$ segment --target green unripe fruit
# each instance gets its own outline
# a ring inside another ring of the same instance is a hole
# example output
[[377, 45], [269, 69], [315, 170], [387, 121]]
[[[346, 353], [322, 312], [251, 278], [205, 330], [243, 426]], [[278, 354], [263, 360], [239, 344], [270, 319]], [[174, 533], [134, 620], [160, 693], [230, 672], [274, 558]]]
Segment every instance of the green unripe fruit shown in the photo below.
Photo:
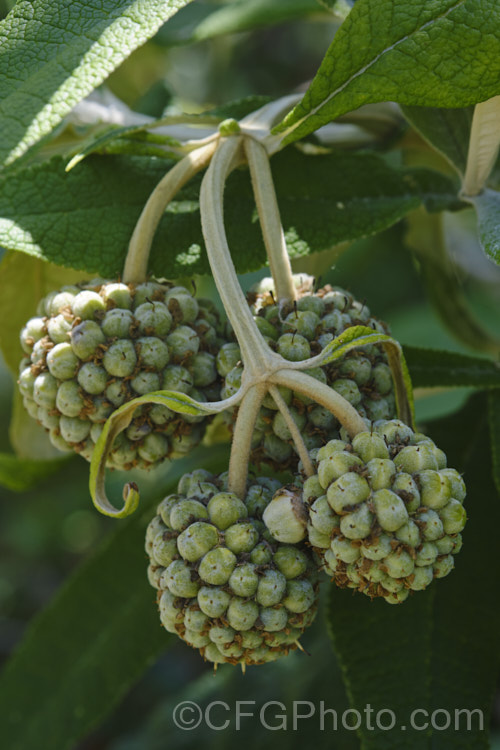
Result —
[[250, 563], [244, 563], [234, 569], [229, 579], [229, 585], [232, 591], [237, 595], [245, 598], [246, 597], [253, 596], [257, 590], [259, 582], [259, 578], [256, 572], [256, 566]]
[[410, 588], [416, 591], [423, 590], [432, 582], [434, 575], [433, 566], [426, 566], [424, 567], [416, 567], [413, 573], [411, 582], [410, 583]]
[[209, 514], [204, 504], [192, 499], [181, 499], [171, 508], [169, 516], [169, 524], [172, 529], [178, 531], [182, 531], [197, 520], [208, 520]]
[[438, 471], [433, 470], [421, 471], [415, 476], [416, 480], [420, 487], [421, 502], [428, 507], [436, 510], [442, 508], [447, 504], [451, 497], [451, 484], [447, 477]]
[[165, 305], [159, 302], [145, 302], [134, 309], [134, 317], [138, 324], [139, 330], [144, 336], [165, 336], [170, 330], [172, 326], [172, 317]]
[[459, 533], [465, 525], [466, 513], [459, 499], [452, 496], [454, 492], [462, 499], [465, 492], [462, 479], [456, 470], [446, 468], [446, 456], [428, 437], [414, 432], [399, 420], [377, 422], [369, 431], [361, 432], [351, 439], [343, 427], [340, 433], [345, 439], [331, 441], [310, 456], [316, 459], [317, 474], [304, 480], [296, 478], [297, 486], [302, 483], [304, 504], [309, 516], [307, 527], [308, 540], [320, 564], [339, 586], [353, 588], [371, 597], [382, 597], [391, 603], [399, 603], [405, 599], [409, 590], [423, 590], [434, 578], [446, 575], [453, 566], [453, 555], [460, 550], [462, 541]]
[[338, 514], [342, 513], [344, 509], [360, 503], [368, 499], [370, 492], [370, 487], [367, 481], [357, 473], [351, 472], [347, 472], [329, 486], [327, 492], [327, 500], [332, 509]]
[[368, 462], [372, 459], [389, 459], [389, 453], [386, 445], [383, 439], [377, 434], [360, 433], [353, 438], [352, 445], [355, 451], [364, 462]]
[[[297, 640], [314, 619], [317, 606], [316, 565], [308, 548], [300, 549], [274, 541], [262, 521], [248, 515], [251, 502], [262, 512], [280, 482], [267, 478], [254, 479], [242, 501], [227, 489], [228, 475], [216, 477], [203, 470], [197, 470], [179, 480], [178, 493], [165, 497], [157, 506], [157, 514], [147, 528], [145, 549], [151, 560], [148, 574], [152, 585], [159, 589], [160, 618], [166, 629], [177, 634], [206, 658], [218, 658], [221, 662], [255, 664], [274, 660], [297, 646]], [[217, 646], [218, 657], [207, 655], [210, 646]]]
[[125, 284], [119, 282], [107, 284], [103, 289], [102, 294], [104, 301], [109, 301], [115, 304], [117, 308], [131, 309], [132, 303], [132, 295], [129, 287]]
[[384, 560], [384, 565], [389, 575], [394, 578], [403, 578], [408, 576], [414, 571], [414, 563], [410, 555], [404, 551], [397, 551], [389, 554]]
[[73, 380], [65, 381], [59, 386], [56, 397], [56, 408], [64, 415], [70, 417], [75, 417], [79, 415], [84, 406], [84, 400], [80, 392], [80, 386]]
[[329, 534], [325, 534], [320, 532], [314, 527], [310, 524], [308, 524], [307, 529], [307, 533], [309, 544], [316, 548], [324, 549], [328, 549], [330, 545], [330, 540], [331, 538]]
[[420, 566], [428, 566], [433, 564], [438, 554], [438, 549], [435, 543], [429, 542], [424, 542], [420, 547], [417, 552], [415, 559], [415, 565]]
[[280, 572], [288, 579], [296, 578], [306, 572], [308, 565], [308, 559], [304, 552], [293, 546], [280, 545], [274, 555], [273, 560]]
[[108, 381], [108, 373], [103, 367], [92, 362], [87, 362], [82, 365], [79, 370], [77, 379], [78, 383], [84, 391], [89, 394], [96, 395], [103, 393], [105, 391]]
[[72, 329], [70, 336], [72, 349], [76, 356], [81, 360], [85, 360], [95, 355], [99, 347], [106, 341], [106, 337], [98, 324], [93, 321], [84, 321]]
[[235, 554], [226, 548], [218, 548], [210, 551], [204, 556], [200, 563], [198, 571], [203, 582], [215, 585], [221, 585], [227, 583], [236, 564], [237, 560]]
[[333, 512], [326, 496], [324, 495], [315, 500], [310, 509], [311, 525], [319, 532], [330, 536], [335, 528], [339, 527], [339, 519]]
[[165, 570], [161, 578], [161, 585], [167, 587], [174, 596], [185, 597], [195, 597], [198, 592], [200, 584], [194, 575], [192, 569], [182, 560], [174, 560]]
[[424, 443], [414, 446], [408, 446], [402, 449], [395, 458], [394, 462], [398, 470], [412, 474], [421, 470], [430, 469], [438, 469], [437, 461], [431, 448]]
[[312, 584], [307, 580], [302, 579], [300, 580], [291, 580], [286, 583], [286, 595], [283, 601], [283, 605], [290, 611], [296, 613], [303, 613], [311, 607], [315, 598], [314, 590]]
[[451, 499], [447, 505], [440, 510], [440, 516], [445, 534], [455, 534], [463, 530], [467, 519], [466, 511], [462, 505], [458, 500]]
[[137, 357], [133, 343], [129, 340], [121, 339], [112, 344], [107, 350], [104, 355], [103, 362], [104, 367], [109, 374], [118, 377], [126, 377], [131, 375], [137, 363]]
[[445, 468], [440, 470], [440, 475], [447, 477], [450, 483], [451, 487], [451, 493], [452, 497], [461, 502], [465, 499], [466, 494], [466, 490], [464, 481], [460, 474], [454, 469]]
[[47, 372], [43, 372], [35, 378], [33, 386], [33, 399], [38, 405], [47, 408], [51, 408], [55, 406], [56, 399], [57, 395], [58, 385], [56, 378]]
[[194, 385], [192, 376], [186, 368], [178, 365], [170, 365], [164, 370], [162, 388], [165, 390], [173, 390], [188, 394]]
[[303, 336], [299, 334], [286, 333], [277, 340], [277, 352], [285, 359], [291, 361], [300, 361], [309, 358], [311, 355], [310, 345], [307, 339]]
[[334, 382], [332, 387], [345, 399], [354, 406], [358, 406], [360, 404], [362, 397], [358, 387], [355, 381], [347, 379], [339, 379]]
[[173, 358], [179, 360], [183, 360], [192, 356], [198, 352], [200, 343], [198, 336], [194, 330], [187, 326], [180, 326], [167, 337], [167, 343], [170, 351]]
[[433, 567], [434, 573], [434, 577], [438, 578], [442, 578], [446, 576], [451, 572], [454, 567], [454, 559], [453, 555], [446, 555], [448, 556], [441, 557], [434, 563]]
[[70, 332], [73, 324], [63, 315], [57, 315], [47, 321], [47, 332], [50, 339], [56, 344], [68, 342], [70, 341]]
[[319, 324], [319, 318], [314, 312], [305, 310], [291, 313], [285, 319], [283, 326], [283, 330], [287, 333], [296, 333], [304, 337], [310, 341], [314, 338], [316, 330]]
[[351, 544], [348, 540], [341, 537], [334, 537], [331, 543], [331, 549], [337, 559], [346, 563], [351, 563], [356, 561], [360, 555], [360, 548]]
[[260, 618], [265, 629], [268, 632], [282, 631], [286, 626], [288, 619], [288, 615], [285, 608], [278, 609], [274, 608], [260, 608]]
[[91, 426], [89, 422], [75, 417], [69, 417], [62, 415], [59, 423], [61, 435], [68, 443], [81, 443], [89, 435]]
[[408, 521], [408, 513], [404, 504], [400, 497], [390, 490], [383, 489], [375, 492], [373, 498], [377, 520], [382, 528], [386, 531], [392, 532], [396, 531], [404, 524]]
[[357, 540], [363, 539], [369, 535], [374, 520], [374, 516], [369, 510], [366, 504], [362, 504], [357, 510], [342, 517], [340, 521], [340, 529], [342, 534], [348, 539]]
[[127, 309], [116, 308], [106, 312], [101, 325], [102, 332], [106, 337], [113, 338], [126, 338], [130, 336], [131, 327], [134, 322], [134, 317], [131, 311]]
[[403, 543], [413, 548], [417, 547], [420, 541], [420, 534], [419, 529], [415, 522], [410, 520], [402, 525], [395, 533], [396, 538]]
[[251, 521], [236, 523], [225, 530], [225, 543], [228, 548], [236, 554], [240, 554], [252, 551], [259, 538], [259, 533]]
[[320, 483], [325, 490], [329, 487], [330, 483], [345, 474], [353, 470], [353, 468], [362, 466], [362, 462], [360, 458], [345, 451], [333, 453], [329, 458], [320, 461], [318, 467], [318, 475]]
[[421, 532], [425, 540], [430, 541], [434, 541], [443, 536], [444, 532], [442, 521], [437, 513], [430, 509], [426, 511], [420, 512], [416, 516], [421, 525]]
[[264, 607], [271, 607], [280, 603], [287, 586], [287, 580], [283, 574], [276, 570], [269, 570], [264, 572], [259, 581], [256, 596], [256, 600], [258, 604]]
[[374, 458], [367, 462], [366, 466], [368, 471], [368, 477], [370, 485], [373, 490], [381, 490], [390, 488], [393, 482], [396, 472], [396, 468], [394, 462], [388, 459], [380, 459]]
[[373, 561], [378, 561], [384, 559], [392, 551], [391, 541], [391, 537], [383, 533], [373, 539], [364, 540], [360, 548], [362, 556]]
[[177, 544], [179, 552], [184, 559], [190, 562], [194, 562], [202, 557], [218, 543], [219, 539], [219, 535], [215, 527], [206, 523], [200, 522], [195, 522], [186, 528], [179, 536], [177, 540]]
[[227, 619], [231, 627], [237, 630], [243, 631], [251, 629], [255, 623], [259, 614], [259, 609], [256, 603], [252, 601], [246, 601], [237, 597], [233, 597], [229, 605], [227, 612]]
[[199, 591], [197, 596], [197, 600], [201, 610], [204, 614], [211, 618], [218, 618], [224, 615], [228, 607], [231, 600], [231, 595], [221, 588], [203, 586]]
[[216, 367], [219, 374], [224, 377], [228, 375], [237, 365], [241, 358], [241, 354], [239, 346], [235, 343], [227, 343], [221, 347], [216, 357]]
[[222, 492], [213, 496], [210, 500], [207, 507], [210, 519], [219, 529], [224, 530], [241, 519], [245, 518], [248, 514], [246, 506], [237, 496], [232, 493], [226, 492]]
[[86, 290], [78, 293], [72, 299], [71, 305], [74, 316], [83, 320], [88, 320], [93, 319], [96, 313], [103, 313], [106, 308], [106, 304], [100, 295], [92, 291]]

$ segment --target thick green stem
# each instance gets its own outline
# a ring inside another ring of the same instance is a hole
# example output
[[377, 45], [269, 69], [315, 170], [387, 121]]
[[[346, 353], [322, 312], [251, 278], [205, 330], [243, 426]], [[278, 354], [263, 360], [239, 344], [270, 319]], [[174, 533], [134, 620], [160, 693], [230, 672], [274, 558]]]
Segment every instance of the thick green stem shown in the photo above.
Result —
[[256, 420], [267, 388], [263, 382], [251, 387], [244, 396], [239, 407], [233, 437], [229, 467], [228, 486], [229, 491], [244, 499], [246, 492], [249, 459], [250, 459], [252, 439]]
[[140, 283], [146, 281], [151, 246], [155, 232], [168, 204], [179, 190], [198, 172], [208, 164], [217, 146], [217, 141], [213, 138], [210, 142], [191, 152], [174, 165], [156, 187], [146, 203], [137, 223], [130, 241], [123, 272], [123, 283]]
[[232, 136], [221, 140], [202, 182], [200, 194], [200, 207], [202, 226], [209, 260], [216, 285], [227, 315], [232, 326], [239, 344], [244, 364], [250, 372], [259, 375], [266, 372], [272, 359], [272, 353], [267, 347], [256, 325], [238, 280], [227, 241], [224, 224], [223, 198], [226, 179], [234, 167], [239, 161], [242, 136]]
[[270, 375], [269, 382], [287, 387], [293, 390], [308, 396], [329, 410], [345, 428], [351, 437], [368, 429], [365, 422], [357, 410], [343, 397], [333, 389], [305, 373], [287, 369], [282, 369]]
[[292, 437], [297, 453], [303, 464], [304, 470], [307, 476], [313, 476], [315, 472], [314, 467], [299, 429], [293, 418], [287, 405], [280, 393], [278, 387], [271, 385], [269, 388], [269, 392], [283, 417]]
[[296, 290], [293, 282], [292, 271], [288, 254], [275, 190], [268, 155], [266, 149], [252, 137], [246, 136], [244, 142], [244, 146], [250, 170], [254, 195], [271, 272], [274, 282], [276, 296], [279, 301], [296, 300]]

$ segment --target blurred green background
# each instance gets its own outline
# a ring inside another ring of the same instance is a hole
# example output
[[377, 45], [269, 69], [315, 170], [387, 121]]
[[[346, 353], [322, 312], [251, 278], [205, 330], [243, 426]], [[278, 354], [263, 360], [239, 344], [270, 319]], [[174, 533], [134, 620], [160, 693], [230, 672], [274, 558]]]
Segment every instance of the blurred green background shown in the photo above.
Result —
[[[172, 731], [171, 712], [176, 702], [185, 698], [205, 705], [211, 700], [277, 700], [289, 705], [290, 700], [320, 700], [328, 693], [330, 705], [340, 711], [348, 706], [339, 671], [319, 615], [317, 624], [303, 641], [311, 656], [297, 652], [281, 662], [261, 668], [249, 668], [245, 677], [236, 669], [224, 666], [213, 677], [212, 668], [201, 661], [198, 654], [179, 641], [150, 669], [104, 723], [78, 747], [82, 750], [161, 750], [165, 748], [218, 747], [257, 744], [265, 748], [286, 742], [286, 746], [359, 747], [354, 732], [344, 731], [340, 737], [303, 730], [285, 733], [260, 731], [252, 723], [252, 732]], [[252, 94], [276, 97], [299, 89], [314, 74], [337, 26], [336, 20], [318, 5], [317, 14], [282, 24], [187, 45], [171, 44], [176, 29], [169, 23], [154, 39], [131, 56], [108, 80], [109, 89], [134, 110], [159, 118], [164, 112], [195, 112]], [[88, 464], [78, 457], [69, 459], [62, 470], [30, 492], [16, 493], [0, 488], [0, 659], [5, 660], [22, 637], [28, 622], [43, 608], [68, 575], [114, 527], [114, 521], [99, 516], [91, 504], [88, 492]], [[375, 237], [356, 242], [347, 252], [301, 260], [296, 269], [321, 277], [322, 282], [343, 286], [361, 300], [366, 300], [373, 314], [389, 323], [396, 338], [408, 345], [471, 351], [445, 327], [429, 300], [414, 256], [406, 243], [407, 224], [402, 223]], [[493, 334], [500, 326], [500, 271], [485, 259], [474, 242], [469, 211], [446, 220], [455, 258], [461, 262], [455, 268], [458, 283], [475, 314]], [[420, 425], [456, 409], [467, 399], [468, 389], [459, 389], [417, 395], [417, 419]], [[12, 377], [0, 361], [0, 452], [10, 452], [8, 432], [14, 384]], [[165, 468], [140, 480], [144, 495], [160, 498], [169, 473]], [[493, 729], [494, 746], [500, 748], [500, 698], [497, 698]], [[196, 280], [202, 295], [216, 297], [210, 278]], [[244, 289], [266, 274], [265, 270], [242, 278]], [[13, 4], [4, 0], [0, 5], [3, 15]], [[112, 481], [119, 487], [123, 478], [117, 474]], [[151, 589], [151, 607], [155, 606]]]

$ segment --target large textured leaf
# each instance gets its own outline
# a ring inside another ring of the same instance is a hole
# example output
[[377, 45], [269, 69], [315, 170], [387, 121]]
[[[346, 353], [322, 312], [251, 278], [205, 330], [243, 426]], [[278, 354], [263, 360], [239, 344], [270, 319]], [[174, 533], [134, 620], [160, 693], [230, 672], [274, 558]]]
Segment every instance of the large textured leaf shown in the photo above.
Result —
[[105, 80], [110, 73], [135, 49], [149, 39], [166, 20], [190, 0], [58, 0], [48, 3], [44, 0], [35, 0], [31, 2], [19, 2], [0, 26], [0, 129], [2, 136], [0, 147], [0, 163], [9, 164], [51, 131], [74, 106]]
[[[2, 707], [0, 730], [3, 745], [10, 750], [40, 750], [40, 746], [62, 750], [74, 747], [76, 741], [111, 710], [127, 689], [169, 644], [170, 638], [160, 626], [156, 609], [154, 592], [147, 583], [144, 544], [145, 527], [151, 515], [151, 510], [147, 516], [137, 516], [132, 523], [121, 523], [83, 566], [72, 575], [49, 606], [33, 623], [20, 647], [7, 665], [0, 680], [0, 699]], [[223, 450], [196, 451], [188, 461], [197, 461], [196, 465], [221, 470], [226, 461]], [[191, 464], [185, 460], [177, 463], [167, 479], [169, 485], [157, 489], [149, 502], [157, 500], [161, 492], [171, 490], [182, 473], [188, 471]]]
[[[64, 160], [57, 158], [10, 175], [0, 182], [0, 241], [8, 249], [18, 250], [63, 265], [113, 277], [121, 272], [129, 239], [146, 199], [166, 170], [168, 164], [144, 157], [89, 157], [68, 173], [64, 172]], [[456, 188], [452, 182], [438, 173], [423, 169], [395, 170], [376, 155], [351, 153], [308, 157], [291, 148], [273, 157], [272, 166], [288, 247], [293, 258], [330, 248], [334, 244], [372, 234], [389, 226], [423, 202], [434, 208], [457, 207]], [[153, 244], [151, 271], [160, 276], [174, 277], [209, 272], [201, 231], [198, 204], [199, 180], [193, 180], [168, 207]], [[246, 170], [238, 170], [228, 181], [225, 216], [229, 242], [239, 272], [254, 270], [266, 264], [266, 256], [256, 215], [251, 186]]]
[[337, 33], [311, 85], [303, 99], [278, 127], [280, 131], [292, 129], [286, 140], [291, 141], [305, 136], [331, 120], [366, 103], [388, 100], [410, 105], [444, 107], [464, 107], [494, 96], [500, 92], [500, 5], [494, 0], [387, 0], [359, 0]]
[[163, 26], [155, 37], [155, 41], [168, 46], [197, 42], [228, 33], [238, 33], [256, 28], [291, 21], [322, 12], [316, 0], [280, 0], [274, 3], [267, 0], [233, 0], [230, 4], [198, 1], [181, 10], [173, 19]]
[[454, 352], [436, 350], [405, 346], [404, 352], [414, 387], [429, 387], [447, 386], [451, 387], [472, 386], [479, 388], [492, 387], [500, 387], [500, 364], [489, 359], [470, 356]]
[[487, 255], [496, 263], [500, 265], [500, 192], [488, 188], [476, 196], [464, 198], [472, 204], [476, 211], [477, 217], [479, 238], [482, 246]]
[[[500, 625], [500, 603], [492, 582], [499, 580], [500, 568], [495, 540], [500, 520], [500, 504], [491, 478], [485, 398], [481, 395], [472, 399], [460, 413], [434, 424], [429, 432], [439, 446], [447, 452], [450, 465], [463, 471], [468, 490], [466, 505], [469, 518], [464, 534], [464, 548], [456, 558], [456, 569], [445, 579], [435, 581], [425, 592], [417, 592], [402, 605], [391, 607], [380, 601], [371, 602], [363, 596], [332, 589], [329, 617], [333, 641], [342, 665], [353, 706], [359, 710], [363, 718], [359, 731], [365, 750], [453, 748], [487, 748], [490, 708], [498, 671], [498, 633]], [[395, 727], [391, 732], [382, 730], [392, 719], [389, 713], [380, 714], [380, 725], [376, 722], [377, 712], [386, 709], [395, 711]], [[367, 726], [365, 708], [369, 704], [373, 710], [371, 716], [373, 731]], [[450, 723], [447, 727], [443, 710], [449, 712]], [[426, 732], [412, 728], [426, 723]], [[433, 731], [432, 716], [436, 725]]]
[[435, 148], [446, 156], [446, 157], [459, 173], [463, 175], [466, 166], [471, 125], [474, 107], [448, 109], [439, 107], [402, 106], [403, 113], [420, 134]]

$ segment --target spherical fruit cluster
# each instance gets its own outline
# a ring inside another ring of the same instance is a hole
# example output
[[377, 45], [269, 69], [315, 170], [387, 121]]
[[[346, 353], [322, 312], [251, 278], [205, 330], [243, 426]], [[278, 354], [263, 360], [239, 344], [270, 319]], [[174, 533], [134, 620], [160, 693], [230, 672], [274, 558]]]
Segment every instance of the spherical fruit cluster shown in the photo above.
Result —
[[[258, 294], [253, 306], [257, 326], [271, 348], [288, 360], [296, 362], [317, 355], [331, 341], [349, 327], [361, 325], [372, 328], [377, 332], [388, 334], [388, 328], [384, 323], [371, 317], [368, 308], [342, 289], [327, 286], [314, 293], [304, 291], [294, 306], [291, 302], [283, 308], [275, 303], [271, 291]], [[385, 354], [380, 346], [372, 345], [357, 348], [341, 359], [305, 372], [334, 389], [356, 408], [362, 416], [371, 420], [388, 419], [396, 416], [392, 376]], [[263, 461], [280, 467], [296, 465], [297, 461], [290, 432], [272, 397], [268, 394], [265, 399], [257, 421], [254, 437], [252, 460], [257, 464]], [[309, 450], [319, 447], [328, 440], [339, 435], [340, 424], [331, 412], [311, 399], [285, 388], [279, 388]], [[222, 347], [217, 357], [218, 372], [224, 377], [223, 397], [230, 396], [238, 390], [243, 372], [238, 344], [228, 343]]]
[[332, 440], [317, 452], [317, 474], [304, 481], [300, 505], [296, 491], [294, 502], [307, 511], [307, 522], [303, 521], [286, 498], [276, 496], [264, 515], [264, 520], [277, 539], [290, 538], [290, 529], [294, 528], [293, 540], [302, 538], [306, 533], [325, 570], [339, 586], [356, 589], [372, 597], [382, 597], [391, 604], [404, 601], [412, 590], [424, 590], [433, 579], [446, 576], [454, 567], [454, 556], [462, 546], [461, 532], [466, 522], [466, 513], [462, 504], [465, 497], [465, 484], [456, 469], [446, 468], [446, 456], [427, 436], [415, 432], [399, 420], [374, 422], [372, 431], [361, 432], [350, 441]]
[[225, 474], [218, 477], [198, 469], [180, 480], [177, 494], [167, 496], [160, 503], [147, 531], [146, 549], [150, 558], [149, 575], [151, 584], [157, 588], [161, 621], [167, 630], [178, 635], [211, 662], [258, 664], [276, 660], [295, 648], [303, 631], [314, 619], [317, 608], [316, 566], [307, 548], [281, 544], [272, 539], [261, 520], [261, 515], [280, 483], [266, 478], [250, 480], [244, 502], [227, 490]]
[[[21, 333], [21, 344], [27, 356], [21, 363], [19, 385], [26, 410], [46, 428], [53, 444], [62, 451], [75, 450], [89, 460], [104, 423], [115, 408], [132, 399], [160, 389], [181, 391], [200, 401], [218, 399], [220, 392], [220, 379], [217, 373], [215, 359], [221, 344], [219, 317], [208, 300], [196, 300], [186, 288], [152, 282], [137, 285], [98, 280], [78, 286], [67, 286], [46, 296], [39, 304], [38, 316], [29, 320]], [[166, 458], [184, 454], [200, 441], [207, 418], [181, 416], [160, 405], [148, 405], [138, 408], [128, 429], [119, 435], [108, 460], [108, 466], [123, 469], [135, 467], [148, 468]]]

